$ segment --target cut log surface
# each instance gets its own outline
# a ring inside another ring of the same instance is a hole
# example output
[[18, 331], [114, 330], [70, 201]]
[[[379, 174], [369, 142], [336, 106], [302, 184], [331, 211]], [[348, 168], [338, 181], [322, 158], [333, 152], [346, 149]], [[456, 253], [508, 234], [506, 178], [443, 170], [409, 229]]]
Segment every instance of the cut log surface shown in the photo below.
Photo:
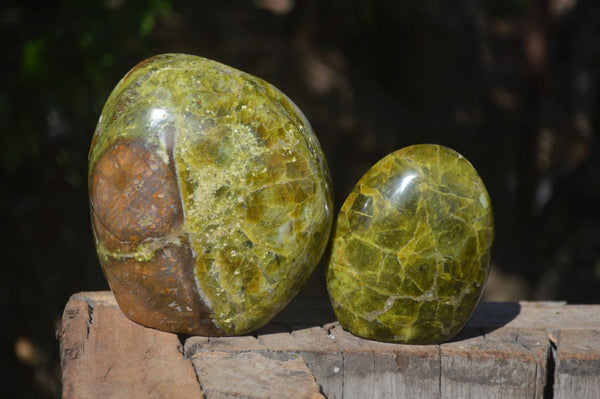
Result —
[[269, 324], [254, 334], [237, 337], [221, 337], [179, 336], [144, 327], [130, 321], [122, 314], [110, 292], [83, 292], [72, 296], [64, 311], [60, 338], [64, 398], [252, 398], [546, 398], [600, 398], [600, 305], [569, 305], [559, 302], [481, 303], [463, 331], [451, 341], [440, 345], [406, 345], [376, 342], [359, 338], [342, 329], [325, 299], [300, 298], [293, 302]]
[[128, 320], [117, 307], [112, 294], [104, 292], [72, 296], [64, 313], [61, 337], [63, 376], [63, 396], [69, 398], [98, 398], [201, 397], [202, 394], [191, 362], [184, 358], [182, 346], [176, 335], [163, 333], [159, 331], [143, 327]]

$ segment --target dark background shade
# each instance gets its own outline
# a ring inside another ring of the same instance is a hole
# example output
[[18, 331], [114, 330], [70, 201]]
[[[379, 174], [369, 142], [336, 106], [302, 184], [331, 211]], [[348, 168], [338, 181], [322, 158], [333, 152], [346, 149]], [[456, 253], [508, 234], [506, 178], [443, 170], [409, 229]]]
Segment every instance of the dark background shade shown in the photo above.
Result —
[[[484, 298], [492, 300], [564, 300], [574, 303], [600, 303], [600, 5], [599, 1], [563, 0], [356, 1], [342, 0], [171, 1], [167, 0], [71, 0], [63, 1], [13, 1], [0, 7], [0, 41], [2, 48], [0, 99], [0, 226], [2, 277], [0, 281], [0, 357], [7, 365], [0, 378], [0, 397], [58, 397], [60, 393], [60, 367], [55, 332], [60, 329], [61, 312], [69, 296], [77, 291], [108, 289], [94, 252], [87, 202], [87, 153], [94, 128], [107, 95], [126, 72], [145, 57], [165, 52], [184, 52], [214, 59], [268, 80], [292, 98], [309, 118], [327, 155], [334, 180], [336, 211], [360, 176], [381, 157], [406, 145], [429, 142], [451, 146], [472, 162], [486, 182], [495, 212], [497, 229], [492, 271]], [[325, 295], [321, 268], [317, 271], [303, 295]]]

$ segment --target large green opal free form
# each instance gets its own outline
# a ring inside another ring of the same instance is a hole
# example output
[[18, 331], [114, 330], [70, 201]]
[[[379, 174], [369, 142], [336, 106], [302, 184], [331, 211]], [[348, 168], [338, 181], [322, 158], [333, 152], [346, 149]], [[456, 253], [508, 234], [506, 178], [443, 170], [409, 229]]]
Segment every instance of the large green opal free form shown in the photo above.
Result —
[[342, 326], [356, 335], [374, 340], [421, 344], [439, 343], [449, 339], [462, 329], [478, 303], [488, 274], [491, 247], [494, 234], [494, 222], [489, 196], [481, 179], [472, 165], [457, 152], [443, 146], [423, 144], [403, 148], [382, 159], [363, 176], [345, 201], [338, 216], [331, 257], [327, 269], [327, 284], [334, 310]]
[[142, 61], [120, 81], [107, 100], [94, 135], [89, 157], [89, 188], [91, 212], [98, 256], [105, 275], [121, 309], [131, 319], [144, 325], [167, 331], [206, 335], [230, 335], [247, 333], [264, 325], [289, 302], [307, 280], [325, 250], [331, 227], [331, 182], [326, 161], [316, 137], [303, 114], [286, 96], [270, 84], [248, 74], [207, 59], [183, 54], [164, 54]]

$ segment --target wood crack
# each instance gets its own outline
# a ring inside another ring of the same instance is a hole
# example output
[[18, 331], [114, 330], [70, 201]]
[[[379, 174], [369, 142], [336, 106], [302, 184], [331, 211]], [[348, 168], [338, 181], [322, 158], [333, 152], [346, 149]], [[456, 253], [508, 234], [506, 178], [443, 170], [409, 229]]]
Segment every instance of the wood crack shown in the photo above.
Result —
[[89, 337], [90, 331], [93, 321], [93, 315], [94, 309], [92, 305], [88, 303], [88, 308], [87, 306], [88, 314], [88, 318], [86, 326], [86, 342]]
[[555, 374], [557, 359], [557, 344], [553, 339], [549, 337], [549, 350], [547, 351], [546, 366], [546, 378], [543, 399], [554, 399], [554, 390]]

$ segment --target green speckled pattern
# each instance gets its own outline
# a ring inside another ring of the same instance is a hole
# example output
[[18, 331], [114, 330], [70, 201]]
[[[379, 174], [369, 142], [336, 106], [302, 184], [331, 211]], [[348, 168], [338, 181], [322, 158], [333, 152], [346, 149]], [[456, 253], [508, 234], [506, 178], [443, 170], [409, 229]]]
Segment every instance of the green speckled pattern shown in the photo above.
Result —
[[426, 344], [439, 343], [449, 339], [462, 329], [478, 303], [488, 274], [491, 248], [494, 234], [494, 223], [490, 199], [483, 183], [473, 166], [457, 152], [443, 146], [424, 144], [403, 148], [382, 159], [363, 176], [345, 201], [339, 213], [335, 230], [331, 257], [326, 271], [329, 294], [336, 314], [342, 326], [354, 334], [366, 338], [385, 341]]
[[[221, 334], [228, 335], [247, 333], [265, 324], [290, 301], [309, 277], [325, 250], [332, 224], [332, 197], [331, 180], [324, 154], [307, 120], [299, 109], [279, 90], [258, 78], [211, 60], [182, 54], [164, 54], [144, 61], [126, 75], [108, 99], [97, 127], [90, 155], [90, 182], [94, 177], [95, 165], [105, 152], [114, 151], [116, 143], [124, 143], [135, 152], [141, 139], [165, 165], [149, 165], [150, 169], [174, 168], [184, 221], [165, 235], [144, 239], [131, 254], [109, 248], [97, 237], [97, 248], [106, 275], [110, 274], [111, 265], [126, 256], [149, 262], [169, 245], [190, 247], [193, 257], [195, 284], [200, 297], [211, 313], [210, 318]], [[142, 213], [136, 224], [153, 226], [152, 212]], [[176, 311], [174, 302], [166, 312]], [[158, 192], [156, 204], [163, 199]]]

